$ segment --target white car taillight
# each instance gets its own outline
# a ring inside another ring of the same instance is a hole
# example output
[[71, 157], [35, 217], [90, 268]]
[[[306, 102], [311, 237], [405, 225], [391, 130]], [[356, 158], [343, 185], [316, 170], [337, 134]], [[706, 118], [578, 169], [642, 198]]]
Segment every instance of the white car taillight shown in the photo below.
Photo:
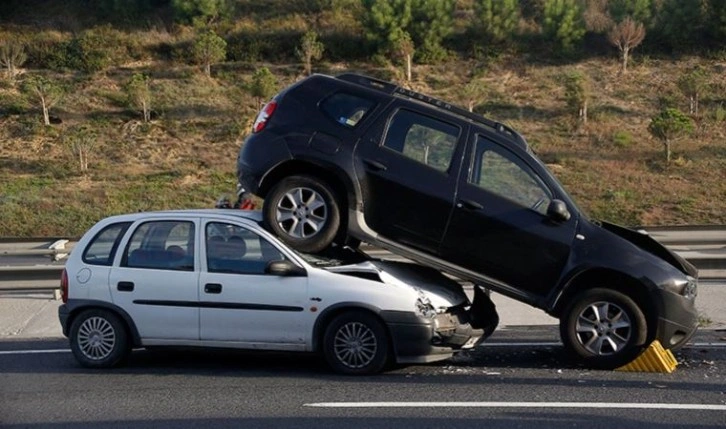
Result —
[[63, 269], [61, 277], [60, 290], [61, 288], [61, 298], [63, 303], [67, 303], [68, 299], [68, 279], [67, 270]]
[[266, 127], [267, 122], [274, 112], [277, 106], [277, 103], [274, 99], [265, 105], [259, 113], [254, 123], [253, 128], [253, 132], [256, 133], [261, 131]]

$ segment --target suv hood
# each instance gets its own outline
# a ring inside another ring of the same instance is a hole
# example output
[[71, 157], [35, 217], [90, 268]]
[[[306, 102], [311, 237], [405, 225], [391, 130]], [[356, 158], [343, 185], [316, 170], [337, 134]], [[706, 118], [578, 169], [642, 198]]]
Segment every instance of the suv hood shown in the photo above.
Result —
[[641, 232], [630, 229], [614, 224], [606, 222], [601, 222], [601, 225], [604, 229], [621, 237], [642, 249], [662, 259], [684, 273], [693, 277], [697, 277], [698, 271], [694, 266], [679, 255], [669, 250], [662, 244], [653, 238], [645, 232]]
[[444, 275], [435, 269], [411, 263], [392, 261], [371, 260], [355, 264], [326, 267], [321, 267], [328, 271], [340, 274], [356, 276], [378, 281], [387, 284], [408, 287], [423, 291], [431, 301], [432, 305], [437, 308], [454, 306], [467, 303], [468, 299], [461, 285], [452, 279]]

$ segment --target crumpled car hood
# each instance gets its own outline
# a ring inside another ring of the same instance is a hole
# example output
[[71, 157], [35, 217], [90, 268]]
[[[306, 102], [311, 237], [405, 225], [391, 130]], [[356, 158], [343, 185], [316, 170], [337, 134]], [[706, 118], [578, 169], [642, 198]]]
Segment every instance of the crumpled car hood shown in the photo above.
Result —
[[669, 250], [662, 244], [650, 236], [618, 225], [606, 222], [601, 222], [601, 226], [605, 229], [629, 241], [644, 250], [662, 259], [681, 271], [686, 274], [696, 277], [698, 276], [698, 271], [694, 266], [679, 255]]
[[412, 287], [423, 291], [431, 301], [435, 308], [455, 306], [469, 301], [461, 285], [452, 279], [444, 275], [435, 269], [411, 263], [393, 261], [371, 260], [355, 264], [327, 267], [323, 268], [328, 271], [343, 274], [355, 275], [361, 273], [376, 274], [382, 283], [388, 284]]

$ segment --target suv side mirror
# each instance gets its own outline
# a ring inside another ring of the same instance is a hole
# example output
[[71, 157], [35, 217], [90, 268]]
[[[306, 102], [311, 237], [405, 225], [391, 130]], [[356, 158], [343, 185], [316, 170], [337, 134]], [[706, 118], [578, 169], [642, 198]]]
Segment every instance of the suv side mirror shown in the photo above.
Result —
[[275, 260], [268, 263], [265, 269], [265, 273], [278, 276], [306, 276], [306, 270], [303, 268], [296, 265], [292, 262], [288, 260]]
[[557, 199], [553, 199], [550, 203], [547, 209], [546, 215], [552, 220], [558, 222], [565, 222], [570, 219], [571, 215], [567, 208], [566, 204], [562, 201]]

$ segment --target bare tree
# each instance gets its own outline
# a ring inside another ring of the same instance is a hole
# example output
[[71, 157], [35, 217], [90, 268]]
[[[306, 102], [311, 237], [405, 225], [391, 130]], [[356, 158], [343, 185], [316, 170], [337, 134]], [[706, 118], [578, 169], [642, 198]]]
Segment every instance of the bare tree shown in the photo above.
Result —
[[44, 123], [46, 125], [50, 125], [50, 120], [49, 109], [60, 101], [63, 95], [61, 87], [52, 81], [42, 76], [34, 75], [27, 78], [23, 84], [24, 91], [36, 99], [39, 103], [42, 110]]
[[133, 106], [141, 109], [145, 123], [150, 121], [151, 105], [151, 92], [149, 82], [149, 77], [140, 73], [135, 73], [127, 83], [124, 88], [127, 94], [129, 103]]
[[4, 41], [0, 46], [0, 65], [5, 69], [8, 80], [13, 81], [15, 77], [18, 73], [17, 69], [23, 65], [27, 58], [24, 47], [22, 44], [12, 41]]
[[699, 101], [701, 96], [707, 88], [707, 74], [700, 66], [686, 73], [685, 73], [678, 79], [677, 84], [678, 87], [681, 91], [689, 100], [689, 114], [698, 114], [699, 106]]
[[80, 171], [85, 174], [88, 170], [89, 155], [96, 145], [97, 139], [96, 134], [91, 127], [84, 125], [80, 125], [69, 130], [64, 139], [73, 155], [78, 159]]
[[608, 38], [611, 43], [619, 49], [621, 55], [622, 65], [621, 69], [623, 73], [627, 73], [627, 64], [629, 59], [630, 51], [639, 45], [645, 39], [646, 31], [642, 23], [637, 22], [628, 17], [613, 27], [608, 33]]

